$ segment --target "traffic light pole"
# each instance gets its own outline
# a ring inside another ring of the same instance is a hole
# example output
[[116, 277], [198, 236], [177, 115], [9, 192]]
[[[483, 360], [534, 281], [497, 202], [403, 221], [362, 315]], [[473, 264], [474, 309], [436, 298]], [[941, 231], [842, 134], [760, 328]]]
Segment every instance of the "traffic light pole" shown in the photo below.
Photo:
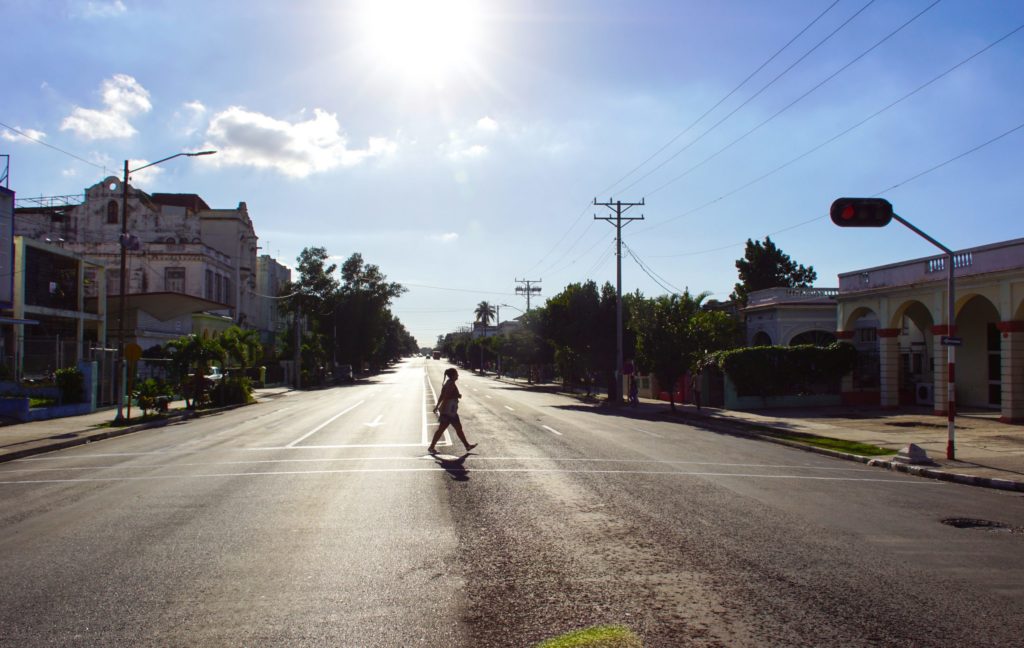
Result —
[[608, 393], [609, 401], [617, 405], [621, 404], [622, 375], [624, 363], [623, 352], [623, 329], [622, 306], [621, 273], [621, 233], [624, 220], [628, 226], [628, 223], [637, 220], [643, 220], [644, 216], [623, 218], [623, 212], [634, 206], [641, 206], [645, 204], [643, 199], [638, 203], [623, 203], [619, 201], [603, 203], [598, 203], [595, 197], [593, 205], [598, 206], [604, 206], [615, 210], [615, 217], [602, 217], [594, 216], [594, 220], [604, 220], [610, 223], [614, 221], [616, 232], [616, 362], [614, 373], [614, 394]]
[[[947, 279], [947, 337], [953, 337], [955, 332], [955, 277], [954, 273], [955, 259], [954, 252], [901, 217], [893, 213], [892, 217], [906, 227], [946, 253]], [[956, 414], [955, 381], [955, 345], [951, 341], [947, 345], [947, 442], [946, 459], [955, 460], [955, 418]]]

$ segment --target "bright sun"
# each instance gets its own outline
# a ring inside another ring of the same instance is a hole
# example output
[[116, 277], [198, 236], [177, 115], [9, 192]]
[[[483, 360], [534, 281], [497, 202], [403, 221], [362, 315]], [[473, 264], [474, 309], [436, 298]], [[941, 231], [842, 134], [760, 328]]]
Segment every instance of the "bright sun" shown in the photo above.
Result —
[[362, 5], [361, 25], [366, 53], [375, 61], [409, 81], [441, 83], [453, 74], [473, 66], [481, 36], [482, 24], [476, 2], [469, 0], [369, 0]]

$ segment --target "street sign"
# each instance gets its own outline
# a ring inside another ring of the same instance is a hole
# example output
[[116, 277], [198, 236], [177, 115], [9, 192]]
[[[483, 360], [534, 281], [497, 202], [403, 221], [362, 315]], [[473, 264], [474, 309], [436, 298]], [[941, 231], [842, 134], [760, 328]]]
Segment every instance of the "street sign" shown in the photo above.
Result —
[[124, 350], [124, 356], [127, 361], [131, 363], [137, 362], [142, 357], [142, 347], [135, 343], [126, 343]]
[[953, 336], [941, 336], [941, 346], [962, 346], [962, 338]]

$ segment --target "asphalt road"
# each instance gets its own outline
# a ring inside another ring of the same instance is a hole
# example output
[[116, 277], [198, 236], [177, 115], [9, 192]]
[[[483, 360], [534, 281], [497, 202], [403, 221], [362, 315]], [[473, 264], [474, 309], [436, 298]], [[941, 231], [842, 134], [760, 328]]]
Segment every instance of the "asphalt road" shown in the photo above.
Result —
[[[819, 645], [1020, 646], [1024, 626], [1024, 498], [1013, 494], [916, 478], [745, 438], [593, 408], [569, 398], [462, 373], [460, 411], [469, 438], [481, 445], [467, 457], [450, 438], [437, 458], [424, 453], [436, 419], [429, 413], [445, 363], [413, 359], [376, 378], [347, 387], [297, 393], [260, 404], [0, 466], [0, 646], [312, 645], [317, 646], [528, 646], [569, 630], [600, 624], [624, 624], [642, 637], [646, 646], [768, 646]], [[961, 529], [941, 523], [950, 517], [999, 521], [1022, 531]]]

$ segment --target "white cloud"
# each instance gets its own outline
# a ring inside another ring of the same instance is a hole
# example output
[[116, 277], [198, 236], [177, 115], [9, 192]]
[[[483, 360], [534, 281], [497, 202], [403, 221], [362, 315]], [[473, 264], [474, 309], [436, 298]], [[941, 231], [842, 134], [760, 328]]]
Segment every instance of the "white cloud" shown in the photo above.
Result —
[[123, 0], [111, 0], [107, 1], [93, 0], [88, 0], [85, 2], [78, 2], [73, 5], [71, 11], [71, 15], [83, 18], [104, 18], [113, 17], [124, 13], [128, 10]]
[[182, 109], [174, 113], [173, 120], [176, 125], [185, 137], [189, 137], [199, 131], [205, 124], [205, 118], [207, 111], [206, 107], [199, 101], [191, 101], [182, 104]]
[[[23, 128], [19, 126], [15, 129], [27, 137], [37, 140], [41, 140], [45, 138], [46, 134], [37, 130], [29, 128]], [[19, 134], [7, 129], [0, 129], [0, 139], [12, 142], [24, 141], [24, 138]]]
[[[130, 174], [130, 185], [144, 188], [150, 187], [157, 178], [165, 172], [160, 166], [153, 166]], [[129, 169], [135, 169], [149, 164], [151, 160], [135, 159], [129, 159]]]
[[478, 120], [475, 127], [479, 130], [489, 132], [496, 132], [499, 128], [498, 123], [492, 118], [485, 116]]
[[61, 175], [66, 178], [73, 178], [78, 176], [78, 171], [74, 168], [66, 168], [61, 171]]
[[487, 154], [488, 148], [484, 144], [471, 143], [465, 140], [462, 135], [456, 132], [449, 133], [449, 140], [440, 147], [441, 153], [444, 157], [452, 161], [459, 161], [480, 158]]
[[429, 236], [429, 240], [436, 241], [442, 243], [452, 243], [458, 240], [459, 236], [458, 233], [452, 232], [448, 232], [446, 233], [437, 234]]
[[387, 138], [370, 137], [366, 149], [351, 149], [335, 115], [315, 108], [313, 119], [292, 123], [235, 106], [214, 115], [208, 127], [205, 147], [217, 149], [219, 154], [210, 160], [217, 165], [244, 166], [273, 169], [292, 177], [303, 177], [341, 167], [345, 168], [359, 165], [371, 158], [392, 155], [397, 149], [397, 144]]
[[129, 75], [117, 74], [103, 82], [101, 94], [105, 109], [99, 110], [75, 106], [71, 114], [62, 121], [60, 130], [70, 130], [81, 136], [92, 140], [130, 137], [138, 131], [129, 123], [129, 119], [152, 109], [148, 91]]

